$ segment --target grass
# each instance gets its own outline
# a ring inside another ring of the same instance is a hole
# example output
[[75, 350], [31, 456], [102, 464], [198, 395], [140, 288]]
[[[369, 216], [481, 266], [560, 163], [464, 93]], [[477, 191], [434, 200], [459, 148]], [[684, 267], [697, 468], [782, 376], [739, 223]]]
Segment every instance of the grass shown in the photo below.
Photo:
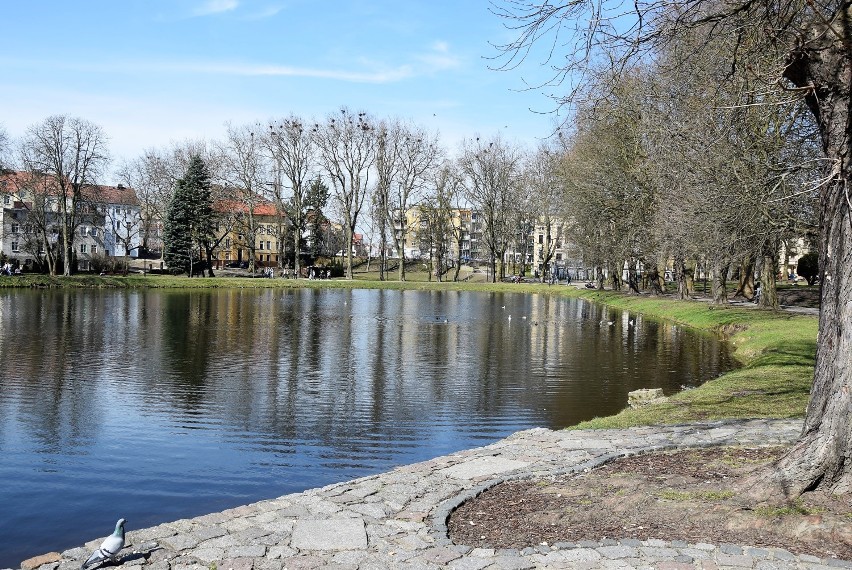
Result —
[[799, 418], [804, 416], [812, 383], [818, 321], [815, 316], [778, 313], [750, 308], [712, 307], [703, 303], [676, 301], [670, 299], [630, 296], [609, 292], [591, 292], [581, 296], [618, 308], [678, 322], [687, 326], [720, 334], [732, 343], [735, 357], [743, 366], [697, 388], [679, 393], [662, 402], [635, 409], [627, 409], [616, 415], [583, 422], [568, 429], [621, 428], [642, 425], [669, 424], [735, 418]]
[[818, 320], [815, 316], [773, 312], [751, 308], [713, 307], [701, 302], [675, 300], [671, 298], [629, 295], [623, 293], [529, 283], [437, 282], [429, 282], [424, 271], [409, 271], [407, 282], [371, 280], [372, 274], [359, 274], [355, 280], [297, 280], [224, 277], [191, 279], [181, 276], [95, 276], [53, 277], [38, 275], [0, 278], [0, 287], [125, 288], [352, 288], [533, 293], [577, 297], [646, 316], [673, 321], [692, 328], [717, 334], [729, 340], [742, 367], [693, 389], [679, 393], [662, 402], [581, 423], [568, 429], [621, 428], [642, 425], [667, 424], [734, 418], [798, 418], [804, 416], [812, 381]]
[[825, 509], [821, 507], [813, 507], [804, 504], [801, 498], [800, 498], [782, 506], [760, 506], [755, 509], [755, 514], [760, 517], [767, 518], [777, 518], [787, 516], [795, 516], [802, 515], [806, 516], [823, 513]]

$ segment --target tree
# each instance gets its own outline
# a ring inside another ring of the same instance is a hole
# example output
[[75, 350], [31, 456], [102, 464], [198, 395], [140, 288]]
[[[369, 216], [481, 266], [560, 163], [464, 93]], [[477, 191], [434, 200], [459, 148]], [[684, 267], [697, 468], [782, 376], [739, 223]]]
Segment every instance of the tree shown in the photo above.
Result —
[[[106, 137], [100, 127], [83, 119], [61, 115], [54, 115], [28, 128], [21, 145], [21, 156], [26, 170], [43, 181], [43, 188], [50, 197], [60, 232], [61, 248], [64, 262], [62, 274], [70, 276], [74, 257], [74, 235], [95, 192], [85, 190], [94, 188], [109, 160], [106, 145]], [[55, 274], [55, 264], [51, 269], [51, 274]]]
[[819, 274], [819, 257], [817, 253], [810, 252], [799, 258], [797, 268], [798, 275], [799, 275], [805, 278], [809, 286], [814, 284]]
[[[382, 120], [377, 126], [375, 167], [376, 173], [376, 183], [372, 198], [372, 215], [379, 238], [379, 279], [383, 282], [386, 278], [389, 243], [388, 232], [394, 230], [394, 223], [395, 217], [391, 204], [391, 187], [397, 176], [400, 140], [403, 135], [400, 122], [390, 122]], [[401, 272], [404, 268], [404, 251], [399, 251]]]
[[[820, 486], [838, 493], [852, 491], [852, 424], [852, 290], [852, 159], [852, 129], [850, 119], [852, 83], [852, 60], [849, 56], [852, 39], [852, 0], [777, 0], [640, 0], [634, 3], [633, 22], [625, 22], [621, 3], [592, 0], [541, 4], [525, 0], [511, 0], [495, 11], [520, 33], [515, 41], [503, 46], [509, 65], [517, 63], [549, 32], [568, 34], [559, 45], [567, 46], [566, 63], [556, 66], [556, 81], [570, 81], [573, 73], [593, 63], [609, 61], [617, 68], [638, 55], [645, 55], [688, 30], [702, 30], [708, 38], [728, 34], [737, 38], [735, 49], [727, 53], [731, 78], [746, 73], [769, 79], [768, 84], [785, 86], [790, 93], [803, 97], [817, 125], [830, 172], [820, 188], [820, 263], [821, 273], [820, 340], [818, 344], [813, 387], [801, 438], [763, 482], [772, 483], [792, 497]], [[568, 92], [561, 100], [567, 103], [576, 91], [567, 84]]]
[[225, 183], [223, 189], [226, 196], [235, 202], [239, 209], [235, 224], [244, 238], [244, 244], [249, 253], [248, 270], [254, 274], [256, 265], [259, 223], [256, 215], [257, 207], [266, 202], [260, 193], [265, 187], [264, 174], [265, 166], [263, 158], [261, 137], [255, 132], [260, 130], [258, 126], [247, 126], [237, 127], [227, 125], [227, 140], [221, 149], [222, 165], [222, 175]]
[[[270, 124], [266, 141], [273, 163], [273, 202], [280, 213], [278, 217], [279, 245], [279, 261], [283, 258], [283, 237], [285, 233], [285, 214], [291, 225], [294, 250], [294, 274], [297, 278], [300, 274], [301, 242], [308, 223], [308, 212], [314, 205], [307, 199], [314, 172], [315, 150], [314, 140], [301, 118], [291, 115], [289, 117]], [[289, 199], [285, 198], [282, 176], [288, 180], [291, 193]], [[324, 201], [320, 207], [326, 206]]]
[[203, 241], [213, 234], [213, 214], [210, 175], [206, 165], [198, 155], [192, 157], [184, 177], [178, 180], [166, 214], [164, 233], [165, 250], [163, 258], [173, 273], [187, 272], [192, 277], [193, 265], [199, 260], [198, 251]]
[[[478, 137], [474, 140], [466, 140], [463, 144], [459, 165], [466, 178], [466, 194], [469, 201], [483, 213], [485, 227], [483, 233], [483, 240], [488, 250], [492, 283], [497, 281], [497, 260], [502, 260], [512, 235], [511, 219], [510, 214], [512, 207], [512, 188], [515, 183], [521, 158], [519, 151], [496, 136], [487, 142]], [[501, 278], [505, 267], [500, 263]]]
[[202, 140], [179, 142], [166, 149], [146, 149], [141, 157], [122, 163], [118, 170], [118, 174], [125, 184], [135, 190], [141, 204], [142, 226], [142, 248], [146, 253], [155, 252], [163, 253], [162, 240], [160, 232], [174, 190], [179, 179], [183, 177], [193, 156], [201, 156], [211, 173], [211, 178], [216, 177], [215, 172], [221, 169], [221, 161], [208, 143]]
[[313, 130], [323, 165], [331, 181], [332, 190], [338, 210], [343, 217], [346, 242], [346, 278], [352, 280], [354, 234], [364, 203], [369, 185], [370, 171], [374, 161], [376, 143], [373, 122], [366, 112], [353, 113], [343, 107], [337, 114], [329, 115], [323, 125], [316, 124]]
[[399, 281], [405, 281], [405, 249], [408, 235], [411, 230], [407, 222], [407, 212], [418, 199], [439, 157], [437, 136], [429, 133], [423, 129], [407, 125], [399, 125], [397, 129], [398, 133], [396, 155], [397, 160], [396, 177], [390, 180], [389, 202], [388, 206], [391, 219], [397, 221], [393, 233], [395, 244], [400, 257], [399, 270]]
[[318, 178], [312, 181], [308, 186], [301, 205], [305, 210], [305, 226], [308, 237], [308, 243], [299, 247], [305, 248], [312, 259], [322, 255], [333, 257], [342, 246], [342, 241], [333, 236], [330, 227], [330, 222], [323, 211], [327, 205], [329, 197], [329, 188]]
[[9, 139], [8, 134], [6, 130], [3, 125], [0, 125], [0, 171], [4, 170], [7, 166], [8, 159], [9, 145]]

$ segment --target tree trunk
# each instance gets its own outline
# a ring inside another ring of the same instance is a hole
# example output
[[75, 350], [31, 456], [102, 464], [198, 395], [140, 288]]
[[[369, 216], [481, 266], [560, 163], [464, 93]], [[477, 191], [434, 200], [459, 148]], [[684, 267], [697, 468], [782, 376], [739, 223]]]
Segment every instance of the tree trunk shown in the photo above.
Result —
[[659, 295], [663, 294], [663, 288], [661, 282], [658, 266], [656, 263], [648, 267], [647, 276], [648, 285], [653, 295]]
[[850, 121], [850, 92], [852, 88], [852, 61], [847, 48], [852, 38], [852, 3], [844, 2], [842, 14], [832, 23], [833, 30], [824, 30], [825, 24], [816, 24], [810, 37], [812, 41], [793, 54], [784, 75], [798, 86], [812, 86], [807, 102], [819, 125], [825, 155], [833, 162], [833, 180], [822, 188], [820, 199], [820, 291], [821, 305], [814, 380], [803, 430], [798, 443], [776, 464], [775, 479], [790, 497], [819, 486], [838, 493], [852, 493], [852, 359], [852, 217], [850, 197], [852, 190], [852, 127]]
[[689, 297], [687, 289], [686, 275], [686, 269], [683, 258], [677, 257], [674, 261], [673, 267], [677, 284], [678, 299], [684, 300]]
[[761, 282], [761, 292], [758, 305], [762, 308], [766, 308], [775, 310], [779, 310], [779, 303], [776, 282], [776, 274], [775, 259], [773, 255], [765, 253], [762, 257]]
[[754, 254], [748, 254], [743, 260], [740, 266], [740, 271], [738, 288], [734, 295], [734, 297], [742, 296], [749, 300], [753, 300], [754, 292]]
[[457, 282], [460, 272], [461, 267], [462, 251], [462, 247], [461, 238], [456, 241], [457, 245], [457, 260], [455, 265], [455, 269], [453, 279], [454, 282]]
[[691, 297], [695, 296], [695, 278], [697, 266], [697, 260], [691, 260], [684, 264], [684, 279], [687, 297]]
[[713, 263], [712, 299], [712, 304], [717, 305], [724, 305], [728, 303], [726, 284], [726, 280], [728, 269], [728, 265], [720, 258], [716, 258]]
[[354, 236], [354, 228], [351, 226], [347, 226], [346, 237], [346, 243], [347, 247], [346, 258], [347, 262], [346, 273], [346, 279], [351, 280], [353, 279], [353, 256], [352, 252]]

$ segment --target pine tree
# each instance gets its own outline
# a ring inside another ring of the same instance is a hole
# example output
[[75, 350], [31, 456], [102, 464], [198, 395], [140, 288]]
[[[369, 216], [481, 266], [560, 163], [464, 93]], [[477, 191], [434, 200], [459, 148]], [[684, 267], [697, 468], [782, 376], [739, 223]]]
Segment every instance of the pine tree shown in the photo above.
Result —
[[191, 273], [193, 266], [199, 262], [198, 248], [201, 241], [213, 233], [213, 215], [210, 176], [206, 165], [200, 157], [193, 155], [184, 177], [177, 181], [174, 193], [167, 209], [164, 231], [164, 260], [173, 273]]

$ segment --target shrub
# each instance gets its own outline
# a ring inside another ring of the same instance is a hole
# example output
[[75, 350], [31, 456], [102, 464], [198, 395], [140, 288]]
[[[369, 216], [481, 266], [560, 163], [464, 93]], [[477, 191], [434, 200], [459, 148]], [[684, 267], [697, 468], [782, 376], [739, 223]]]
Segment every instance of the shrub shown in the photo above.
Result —
[[815, 282], [819, 274], [818, 259], [818, 254], [811, 252], [804, 255], [799, 259], [796, 272], [807, 280], [808, 285], [813, 285]]

